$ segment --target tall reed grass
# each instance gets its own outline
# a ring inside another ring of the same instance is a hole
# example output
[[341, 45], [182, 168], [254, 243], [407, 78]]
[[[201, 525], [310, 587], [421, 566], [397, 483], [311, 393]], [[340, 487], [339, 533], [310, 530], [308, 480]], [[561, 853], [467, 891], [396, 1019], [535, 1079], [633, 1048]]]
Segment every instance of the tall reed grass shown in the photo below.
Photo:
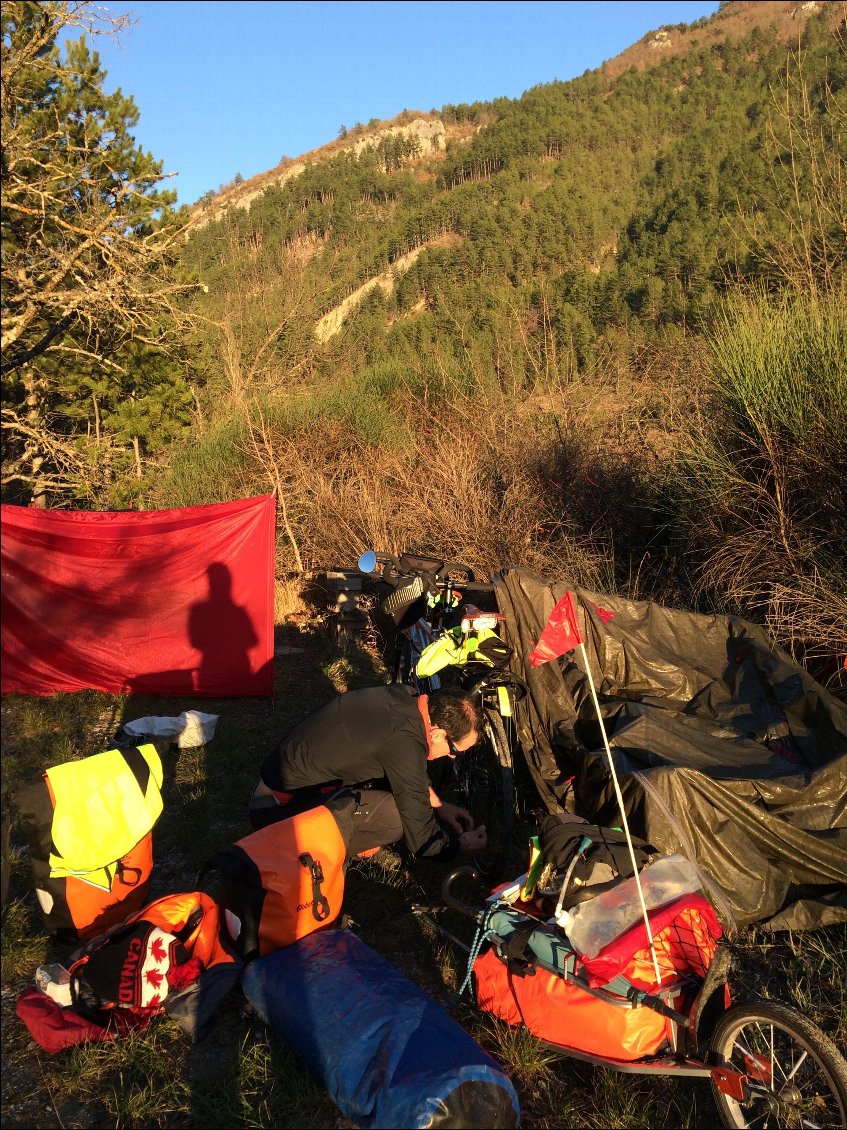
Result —
[[682, 520], [700, 591], [731, 610], [762, 618], [779, 643], [819, 668], [847, 649], [847, 570], [843, 549], [847, 541], [847, 296], [789, 293], [774, 297], [760, 292], [728, 302], [711, 333], [710, 399], [680, 470]]

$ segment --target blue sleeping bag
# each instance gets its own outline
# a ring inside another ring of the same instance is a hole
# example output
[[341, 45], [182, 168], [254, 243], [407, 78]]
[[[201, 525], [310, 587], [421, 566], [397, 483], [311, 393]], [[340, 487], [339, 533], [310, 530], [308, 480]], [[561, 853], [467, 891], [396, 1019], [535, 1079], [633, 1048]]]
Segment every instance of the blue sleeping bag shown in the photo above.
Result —
[[364, 1128], [393, 1130], [458, 1127], [494, 1130], [519, 1126], [519, 1104], [513, 1086], [501, 1067], [454, 1019], [405, 976], [348, 930], [321, 930], [247, 965], [241, 983], [248, 1001], [273, 1032], [295, 1050], [344, 1116]]

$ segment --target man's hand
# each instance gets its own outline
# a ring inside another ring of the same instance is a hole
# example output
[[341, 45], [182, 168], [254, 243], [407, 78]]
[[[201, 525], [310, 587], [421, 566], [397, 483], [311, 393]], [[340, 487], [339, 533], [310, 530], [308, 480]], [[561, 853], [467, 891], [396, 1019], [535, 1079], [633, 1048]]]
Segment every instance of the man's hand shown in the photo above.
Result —
[[484, 824], [463, 832], [459, 835], [460, 853], [465, 856], [475, 856], [485, 851], [487, 844], [487, 832]]
[[442, 801], [440, 806], [434, 809], [438, 819], [459, 835], [474, 829], [474, 820], [470, 813], [463, 808]]

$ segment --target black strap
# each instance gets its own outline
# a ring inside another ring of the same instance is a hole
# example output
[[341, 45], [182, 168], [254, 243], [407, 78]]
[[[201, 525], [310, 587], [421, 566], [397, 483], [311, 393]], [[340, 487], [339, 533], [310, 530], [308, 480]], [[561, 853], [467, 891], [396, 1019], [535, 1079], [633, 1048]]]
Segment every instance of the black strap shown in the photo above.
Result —
[[528, 944], [530, 938], [537, 928], [538, 924], [532, 920], [525, 924], [517, 927], [506, 941], [503, 952], [509, 972], [515, 976], [534, 976], [536, 972], [533, 956]]
[[142, 795], [146, 795], [148, 785], [151, 774], [150, 766], [138, 747], [119, 751], [135, 778]]
[[187, 940], [195, 931], [204, 917], [204, 910], [202, 905], [197, 905], [190, 913], [183, 927], [176, 931], [174, 931], [174, 935], [181, 943], [185, 944]]

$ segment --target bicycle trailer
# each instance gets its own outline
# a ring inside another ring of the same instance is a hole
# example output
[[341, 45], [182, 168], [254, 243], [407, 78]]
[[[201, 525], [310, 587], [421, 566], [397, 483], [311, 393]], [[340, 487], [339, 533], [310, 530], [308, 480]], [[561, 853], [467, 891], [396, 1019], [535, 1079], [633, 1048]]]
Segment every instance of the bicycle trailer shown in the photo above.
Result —
[[[832, 1039], [798, 1009], [768, 998], [731, 1002], [732, 943], [724, 938], [713, 907], [700, 893], [688, 890], [647, 911], [646, 919], [627, 927], [598, 949], [579, 948], [568, 934], [579, 935], [570, 916], [549, 917], [549, 901], [533, 899], [527, 876], [496, 889], [476, 907], [453, 896], [452, 885], [463, 875], [478, 882], [480, 875], [473, 867], [460, 867], [444, 880], [439, 907], [418, 907], [415, 911], [442, 935], [469, 953], [466, 976], [459, 995], [473, 983], [478, 1007], [512, 1026], [523, 1026], [546, 1046], [566, 1057], [620, 1072], [708, 1079], [721, 1124], [732, 1129], [766, 1126], [779, 1130], [800, 1126], [847, 1127], [847, 1064]], [[440, 913], [453, 909], [477, 923], [476, 935], [470, 947], [445, 928]], [[589, 901], [600, 903], [606, 897], [600, 893]]]
[[503, 899], [495, 893], [490, 899], [480, 927], [480, 946], [471, 963], [477, 1006], [514, 1026], [524, 1025], [535, 1037], [578, 1058], [633, 1064], [649, 1057], [651, 1071], [656, 1069], [655, 1057], [683, 1052], [696, 1046], [696, 1027], [692, 1028], [692, 1013], [716, 953], [722, 931], [711, 905], [699, 894], [687, 894], [650, 914], [652, 950], [643, 921], [635, 925], [589, 959], [576, 951], [561, 928], [541, 918], [533, 905]]

